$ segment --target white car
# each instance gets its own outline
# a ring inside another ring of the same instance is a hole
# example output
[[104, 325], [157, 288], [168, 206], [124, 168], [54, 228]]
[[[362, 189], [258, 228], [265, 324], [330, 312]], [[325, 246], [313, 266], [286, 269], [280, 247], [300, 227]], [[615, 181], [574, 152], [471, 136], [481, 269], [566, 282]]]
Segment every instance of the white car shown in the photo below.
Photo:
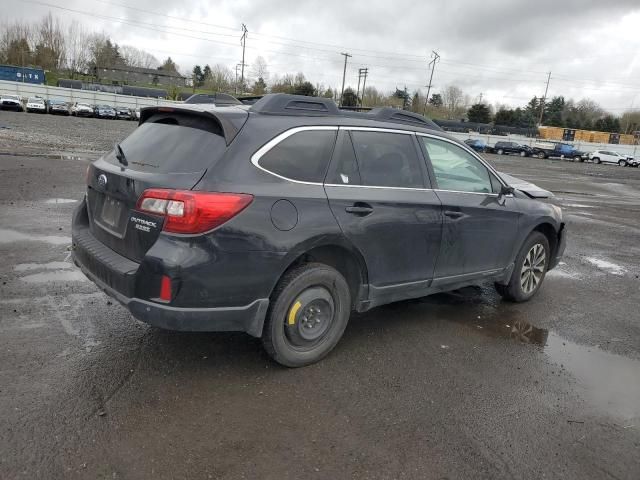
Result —
[[71, 114], [74, 116], [83, 116], [92, 117], [94, 114], [94, 108], [90, 105], [86, 103], [75, 103], [71, 108]]
[[623, 155], [617, 152], [608, 150], [598, 150], [593, 152], [589, 153], [588, 158], [595, 163], [608, 163], [617, 164], [621, 166], [628, 166], [626, 165], [635, 166], [639, 165], [633, 156]]
[[26, 107], [27, 112], [46, 113], [47, 111], [47, 107], [45, 102], [43, 98], [37, 97], [30, 97], [27, 102]]
[[20, 97], [16, 95], [8, 95], [2, 94], [4, 95], [0, 95], [0, 109], [9, 109], [18, 111], [22, 112], [23, 110], [22, 101]]

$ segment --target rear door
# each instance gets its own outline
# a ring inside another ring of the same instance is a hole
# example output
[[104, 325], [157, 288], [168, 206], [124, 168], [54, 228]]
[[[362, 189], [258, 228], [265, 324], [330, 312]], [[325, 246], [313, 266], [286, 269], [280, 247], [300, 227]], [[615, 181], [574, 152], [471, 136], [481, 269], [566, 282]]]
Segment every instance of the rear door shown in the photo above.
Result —
[[88, 176], [87, 202], [91, 233], [104, 244], [124, 256], [136, 261], [141, 260], [157, 238], [162, 228], [162, 217], [135, 211], [137, 200], [147, 188], [192, 189], [209, 168], [215, 168], [215, 163], [226, 152], [226, 143], [222, 129], [214, 117], [194, 112], [158, 112], [152, 115], [129, 136], [119, 144], [120, 150], [116, 153], [117, 148], [91, 165]]
[[442, 202], [444, 219], [442, 245], [435, 270], [435, 277], [440, 279], [464, 275], [479, 274], [506, 267], [510, 261], [518, 230], [519, 209], [514, 198], [499, 195], [501, 183], [486, 165], [468, 151], [457, 144], [440, 138], [418, 135], [428, 157], [437, 195]]
[[341, 128], [330, 169], [325, 184], [325, 188], [331, 209], [346, 237], [363, 253], [367, 266], [372, 297], [389, 300], [411, 296], [427, 286], [433, 275], [435, 263], [439, 251], [442, 223], [441, 204], [434, 192], [428, 188], [425, 164], [421, 157], [415, 137], [411, 132]]

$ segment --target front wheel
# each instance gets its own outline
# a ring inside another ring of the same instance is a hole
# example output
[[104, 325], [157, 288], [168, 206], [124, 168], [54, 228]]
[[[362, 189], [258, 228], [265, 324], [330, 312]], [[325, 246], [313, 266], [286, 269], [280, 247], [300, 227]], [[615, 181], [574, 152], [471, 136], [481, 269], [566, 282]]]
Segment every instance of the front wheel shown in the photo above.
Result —
[[526, 157], [527, 155], [526, 151], [520, 151], [520, 156], [522, 157]]
[[308, 263], [293, 269], [284, 275], [272, 295], [269, 309], [263, 331], [262, 340], [265, 350], [277, 362], [288, 367], [302, 367], [319, 361], [333, 349], [342, 336], [348, 322], [351, 310], [351, 297], [349, 287], [343, 276], [336, 270], [328, 265], [317, 263]]
[[503, 155], [504, 152], [503, 149], [498, 149], [496, 153], [499, 155]]
[[622, 167], [623, 167], [627, 166], [627, 162], [624, 160], [619, 160], [618, 165]]
[[591, 160], [596, 164], [600, 164], [601, 161], [600, 160], [598, 157], [595, 157]]
[[533, 297], [539, 289], [544, 279], [550, 260], [550, 252], [549, 243], [545, 235], [537, 231], [533, 231], [529, 236], [524, 243], [516, 258], [513, 272], [507, 285], [495, 284], [496, 289], [503, 298], [510, 301], [519, 302], [527, 301]]

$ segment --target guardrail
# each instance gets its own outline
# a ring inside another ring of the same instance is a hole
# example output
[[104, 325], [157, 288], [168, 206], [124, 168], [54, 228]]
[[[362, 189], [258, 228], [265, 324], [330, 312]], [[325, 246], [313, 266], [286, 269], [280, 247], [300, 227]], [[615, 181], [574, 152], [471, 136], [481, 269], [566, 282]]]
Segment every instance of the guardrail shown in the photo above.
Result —
[[71, 103], [81, 102], [82, 103], [88, 103], [93, 105], [106, 104], [116, 107], [138, 108], [150, 106], [171, 105], [179, 102], [157, 98], [131, 96], [111, 93], [86, 90], [82, 90], [25, 83], [0, 80], [0, 94], [5, 94], [18, 95], [25, 98], [37, 96], [47, 99], [59, 99]]

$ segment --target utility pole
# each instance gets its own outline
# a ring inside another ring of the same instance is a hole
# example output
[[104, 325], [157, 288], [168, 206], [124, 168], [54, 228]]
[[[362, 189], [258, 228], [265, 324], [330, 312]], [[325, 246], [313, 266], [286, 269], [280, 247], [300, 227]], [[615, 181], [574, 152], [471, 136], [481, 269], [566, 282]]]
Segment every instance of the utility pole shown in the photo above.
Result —
[[[366, 83], [366, 78], [368, 70], [368, 68], [359, 68], [358, 73], [358, 84], [357, 91], [356, 95], [357, 99], [360, 99], [360, 83], [363, 78], [365, 83]], [[364, 97], [364, 83], [363, 84], [363, 88], [362, 92]], [[360, 104], [362, 107], [362, 103], [360, 100]]]
[[545, 104], [548, 91], [551, 73], [552, 72], [549, 72], [546, 84], [545, 92], [543, 98], [542, 98], [540, 114], [539, 119], [539, 125], [542, 125]]
[[363, 85], [362, 96], [360, 105], [363, 107], [366, 84], [366, 80], [368, 75], [368, 67], [364, 69], [363, 76]]
[[482, 103], [483, 94], [482, 91], [479, 95], [479, 102], [477, 103]]
[[343, 104], [343, 98], [345, 82], [346, 72], [347, 63], [347, 59], [353, 56], [347, 53], [341, 53], [345, 58], [344, 63], [343, 76], [341, 92], [340, 99], [340, 104], [338, 105], [342, 106]]
[[436, 51], [432, 51], [432, 54], [433, 58], [429, 64], [427, 65], [431, 66], [431, 72], [430, 76], [429, 83], [427, 86], [427, 91], [423, 112], [423, 114], [426, 114], [426, 110], [432, 85], [432, 81], [434, 73], [435, 67], [436, 62], [439, 60], [440, 56]]
[[245, 59], [246, 37], [247, 39], [248, 30], [245, 24], [243, 22], [242, 27], [243, 33], [241, 38], [242, 48], [242, 60], [241, 67], [242, 65], [241, 74], [241, 85], [244, 86], [244, 75]]

